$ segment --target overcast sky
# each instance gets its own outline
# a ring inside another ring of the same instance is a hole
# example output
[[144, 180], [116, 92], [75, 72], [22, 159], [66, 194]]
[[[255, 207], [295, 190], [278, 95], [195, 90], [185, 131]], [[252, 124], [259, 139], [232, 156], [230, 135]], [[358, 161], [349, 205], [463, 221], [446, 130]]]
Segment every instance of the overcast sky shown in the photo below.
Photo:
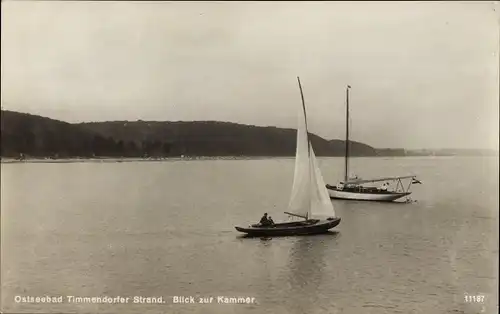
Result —
[[301, 101], [295, 76], [300, 76], [303, 85], [311, 131], [328, 139], [345, 137], [345, 85], [351, 84], [352, 139], [377, 147], [432, 148], [498, 148], [499, 5], [493, 2], [266, 2], [243, 3], [225, 2], [136, 2], [2, 1], [2, 108], [31, 113], [71, 122], [117, 120], [216, 120], [296, 128], [297, 103]]

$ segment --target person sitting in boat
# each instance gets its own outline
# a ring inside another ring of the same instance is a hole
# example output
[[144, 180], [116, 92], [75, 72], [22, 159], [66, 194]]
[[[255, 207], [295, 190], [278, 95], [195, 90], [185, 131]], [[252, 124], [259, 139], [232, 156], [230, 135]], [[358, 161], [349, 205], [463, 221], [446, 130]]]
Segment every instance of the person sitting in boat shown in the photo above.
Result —
[[263, 226], [265, 226], [270, 225], [270, 223], [266, 212], [260, 220], [260, 224]]
[[339, 190], [343, 190], [344, 189], [344, 185], [343, 182], [339, 182], [341, 183], [338, 183], [336, 187], [338, 191]]
[[380, 189], [383, 191], [387, 191], [388, 188], [387, 183], [384, 183]]
[[268, 220], [269, 225], [273, 226], [275, 224], [271, 216], [270, 217], [269, 215]]

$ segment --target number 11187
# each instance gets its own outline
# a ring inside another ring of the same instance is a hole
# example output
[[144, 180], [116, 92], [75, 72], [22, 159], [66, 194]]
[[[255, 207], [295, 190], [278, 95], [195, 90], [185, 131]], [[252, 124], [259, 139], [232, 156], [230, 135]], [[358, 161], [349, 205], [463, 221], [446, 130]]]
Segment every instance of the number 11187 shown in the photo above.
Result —
[[483, 303], [485, 298], [485, 296], [483, 295], [465, 295], [464, 298], [466, 303]]

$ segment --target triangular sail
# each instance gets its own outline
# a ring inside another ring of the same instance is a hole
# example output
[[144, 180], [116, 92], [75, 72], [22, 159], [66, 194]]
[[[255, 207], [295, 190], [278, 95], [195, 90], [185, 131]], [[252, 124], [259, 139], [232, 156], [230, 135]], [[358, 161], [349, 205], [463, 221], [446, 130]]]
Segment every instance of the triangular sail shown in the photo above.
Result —
[[320, 218], [335, 217], [335, 211], [327, 190], [313, 149], [311, 144], [311, 150], [310, 167], [313, 179], [311, 186], [311, 209], [308, 217], [315, 218]]
[[[294, 179], [288, 212], [304, 218], [319, 217], [328, 217], [335, 216], [335, 212], [324, 183], [321, 172], [318, 166], [314, 151], [308, 137], [305, 107], [301, 88], [302, 103], [302, 107], [299, 110], [298, 118], [297, 141], [295, 164]], [[299, 79], [299, 86], [301, 89], [300, 83]]]
[[302, 217], [308, 217], [310, 202], [311, 178], [309, 168], [310, 168], [307, 133], [305, 126], [305, 121], [302, 108], [299, 108], [298, 120], [297, 137], [296, 150], [295, 165], [294, 178], [291, 196], [288, 211], [289, 212]]

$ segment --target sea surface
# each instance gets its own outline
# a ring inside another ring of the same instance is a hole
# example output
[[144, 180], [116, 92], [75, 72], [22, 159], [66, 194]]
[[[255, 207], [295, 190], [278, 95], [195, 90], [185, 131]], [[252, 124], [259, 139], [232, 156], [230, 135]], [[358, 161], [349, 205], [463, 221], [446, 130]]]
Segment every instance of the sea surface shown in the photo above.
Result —
[[[396, 175], [417, 174], [423, 185], [412, 185], [414, 203], [396, 204], [333, 200], [336, 213], [343, 221], [330, 234], [315, 236], [272, 238], [243, 238], [233, 227], [257, 222], [265, 211], [276, 221], [284, 220], [292, 183], [294, 159], [159, 161], [142, 162], [1, 163], [1, 312], [6, 313], [280, 313], [335, 314], [391, 313], [454, 314], [498, 313], [498, 157], [406, 157], [401, 158], [354, 158], [350, 165], [358, 176], [365, 178]], [[343, 158], [318, 158], [326, 183], [335, 184], [342, 178]], [[67, 297], [130, 297], [128, 304], [70, 303]], [[211, 304], [179, 304], [173, 302], [173, 296], [214, 297]], [[217, 296], [255, 298], [252, 304], [218, 304]], [[15, 302], [27, 297], [63, 297], [63, 303], [29, 303]], [[135, 297], [163, 297], [164, 304], [132, 303]]]

